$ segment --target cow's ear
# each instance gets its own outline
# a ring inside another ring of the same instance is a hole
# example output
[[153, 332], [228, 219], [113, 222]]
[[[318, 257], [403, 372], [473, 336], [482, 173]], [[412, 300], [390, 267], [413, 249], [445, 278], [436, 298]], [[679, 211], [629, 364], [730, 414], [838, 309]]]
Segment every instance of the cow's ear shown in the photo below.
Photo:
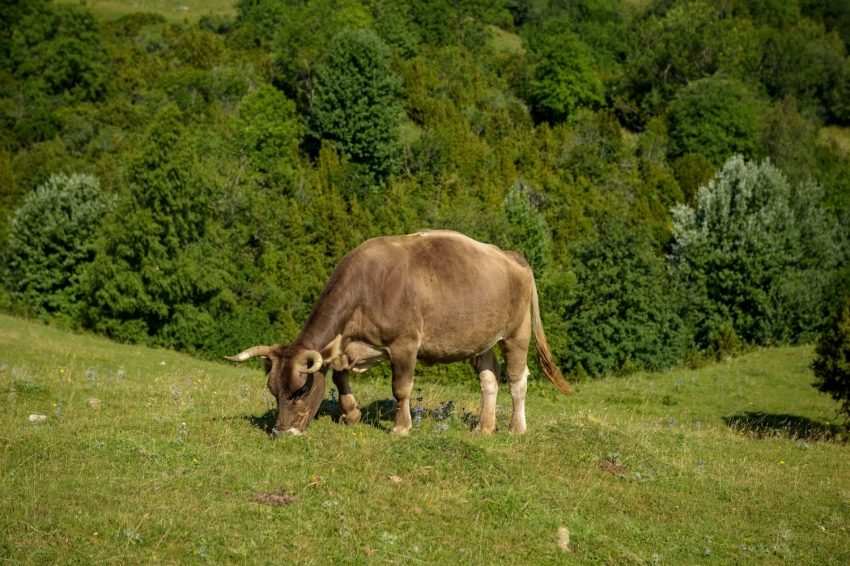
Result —
[[342, 350], [341, 346], [342, 340], [342, 335], [338, 334], [331, 342], [322, 349], [321, 354], [323, 362], [323, 365], [334, 367], [334, 369], [341, 369], [336, 366], [342, 355]]

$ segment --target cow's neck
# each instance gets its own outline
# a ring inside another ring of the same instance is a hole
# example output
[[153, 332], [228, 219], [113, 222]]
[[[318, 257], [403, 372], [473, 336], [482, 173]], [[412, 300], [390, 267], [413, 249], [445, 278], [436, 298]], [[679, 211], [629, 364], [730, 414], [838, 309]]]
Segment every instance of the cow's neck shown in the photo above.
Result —
[[343, 285], [336, 285], [337, 281], [334, 277], [324, 289], [312, 310], [303, 329], [293, 344], [312, 350], [320, 351], [343, 331], [354, 309], [354, 302], [350, 294], [346, 292]]

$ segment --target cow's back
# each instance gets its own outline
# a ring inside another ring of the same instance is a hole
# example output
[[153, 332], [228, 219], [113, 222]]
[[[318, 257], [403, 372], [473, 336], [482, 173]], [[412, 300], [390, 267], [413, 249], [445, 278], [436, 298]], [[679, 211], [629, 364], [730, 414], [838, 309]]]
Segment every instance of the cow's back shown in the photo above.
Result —
[[487, 349], [500, 339], [506, 338], [528, 319], [533, 279], [527, 263], [519, 254], [503, 251], [494, 246], [481, 243], [456, 232], [444, 231], [427, 231], [411, 235], [387, 237], [370, 240], [351, 252], [344, 261], [360, 279], [356, 285], [362, 295], [362, 307], [368, 319], [378, 327], [381, 341], [387, 342], [414, 332], [420, 339], [420, 358], [436, 362], [460, 360]]

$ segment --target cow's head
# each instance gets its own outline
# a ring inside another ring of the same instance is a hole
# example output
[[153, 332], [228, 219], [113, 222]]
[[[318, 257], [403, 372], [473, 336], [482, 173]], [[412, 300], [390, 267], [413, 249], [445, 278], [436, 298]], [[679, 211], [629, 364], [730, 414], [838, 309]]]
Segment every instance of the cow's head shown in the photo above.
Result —
[[237, 363], [255, 357], [263, 358], [268, 380], [267, 384], [270, 391], [277, 400], [279, 409], [276, 424], [272, 431], [273, 438], [286, 433], [298, 435], [304, 432], [310, 420], [314, 417], [320, 406], [325, 394], [325, 375], [330, 365], [339, 358], [339, 345], [341, 336], [336, 339], [320, 352], [293, 345], [287, 346], [255, 346], [226, 359]]

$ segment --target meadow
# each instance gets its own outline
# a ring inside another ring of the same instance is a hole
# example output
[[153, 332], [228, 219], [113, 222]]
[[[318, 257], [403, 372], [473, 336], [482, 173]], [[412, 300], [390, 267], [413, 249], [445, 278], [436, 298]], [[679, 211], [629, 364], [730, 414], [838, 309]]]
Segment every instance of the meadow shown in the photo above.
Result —
[[82, 0], [56, 0], [56, 4], [66, 4], [81, 5], [89, 9], [98, 17], [104, 19], [114, 19], [134, 13], [153, 13], [160, 14], [172, 22], [197, 22], [200, 17], [207, 15], [235, 16], [236, 12], [233, 0]]
[[[547, 382], [532, 382], [528, 398], [528, 434], [507, 435], [510, 401], [506, 388], [499, 392], [499, 431], [488, 439], [471, 433], [480, 402], [471, 368], [467, 383], [442, 385], [422, 379], [416, 382], [420, 419], [409, 437], [389, 436], [394, 407], [388, 381], [365, 374], [352, 384], [365, 415], [361, 425], [340, 426], [331, 392], [304, 436], [269, 439], [276, 410], [259, 367], [201, 361], [175, 352], [120, 344], [4, 316], [0, 318], [0, 560], [5, 563], [166, 564], [219, 563], [668, 564], [850, 564], [850, 479], [845, 429], [833, 420], [838, 406], [810, 386], [809, 347], [763, 349], [700, 369], [638, 374], [574, 383], [575, 396], [561, 396]], [[569, 553], [559, 546], [565, 528], [569, 533]], [[31, 423], [30, 414], [48, 417]]]

